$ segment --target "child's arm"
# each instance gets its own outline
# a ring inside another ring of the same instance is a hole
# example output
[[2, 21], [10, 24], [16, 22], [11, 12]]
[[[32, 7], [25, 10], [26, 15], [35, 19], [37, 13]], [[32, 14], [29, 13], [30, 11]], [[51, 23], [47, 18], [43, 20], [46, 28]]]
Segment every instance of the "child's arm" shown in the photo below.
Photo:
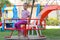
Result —
[[27, 22], [30, 23], [30, 12], [28, 12], [28, 15], [27, 20], [28, 18]]

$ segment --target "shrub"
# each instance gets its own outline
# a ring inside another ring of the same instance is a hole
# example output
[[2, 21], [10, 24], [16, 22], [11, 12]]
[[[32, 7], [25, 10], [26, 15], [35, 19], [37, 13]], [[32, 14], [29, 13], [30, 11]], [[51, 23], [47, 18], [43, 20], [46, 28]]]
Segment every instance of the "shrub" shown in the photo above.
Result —
[[59, 25], [60, 22], [59, 21], [57, 18], [48, 18], [48, 21], [46, 21], [47, 25], [50, 25], [55, 26]]
[[0, 23], [1, 21], [1, 16], [0, 18]]

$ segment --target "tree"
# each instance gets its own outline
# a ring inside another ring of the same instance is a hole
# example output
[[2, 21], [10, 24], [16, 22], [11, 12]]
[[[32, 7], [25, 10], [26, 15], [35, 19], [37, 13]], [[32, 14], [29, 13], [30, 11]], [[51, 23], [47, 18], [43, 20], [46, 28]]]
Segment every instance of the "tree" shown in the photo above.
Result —
[[1, 10], [4, 5], [6, 4], [11, 5], [11, 3], [7, 0], [0, 0], [0, 18], [2, 15]]

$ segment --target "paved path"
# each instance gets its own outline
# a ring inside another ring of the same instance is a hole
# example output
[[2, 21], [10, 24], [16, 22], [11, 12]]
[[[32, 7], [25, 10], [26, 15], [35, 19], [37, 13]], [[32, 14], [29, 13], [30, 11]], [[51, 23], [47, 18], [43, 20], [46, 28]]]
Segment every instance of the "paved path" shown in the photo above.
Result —
[[10, 37], [12, 38], [4, 38], [7, 40], [19, 40], [17, 39], [24, 40], [29, 40], [27, 39], [32, 40], [46, 40], [46, 37], [42, 37], [34, 36], [28, 36], [28, 39], [27, 37], [19, 36], [21, 37], [15, 36]]

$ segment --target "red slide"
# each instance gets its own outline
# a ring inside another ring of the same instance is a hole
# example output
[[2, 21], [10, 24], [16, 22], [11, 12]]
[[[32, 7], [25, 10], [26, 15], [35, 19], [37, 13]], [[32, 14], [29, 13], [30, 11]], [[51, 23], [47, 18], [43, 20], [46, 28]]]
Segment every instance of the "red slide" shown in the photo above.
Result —
[[40, 20], [41, 22], [45, 19], [43, 18], [46, 18], [51, 11], [56, 10], [60, 10], [60, 6], [56, 5], [51, 5], [53, 6], [48, 6], [43, 9], [40, 13], [41, 13], [41, 17]]

